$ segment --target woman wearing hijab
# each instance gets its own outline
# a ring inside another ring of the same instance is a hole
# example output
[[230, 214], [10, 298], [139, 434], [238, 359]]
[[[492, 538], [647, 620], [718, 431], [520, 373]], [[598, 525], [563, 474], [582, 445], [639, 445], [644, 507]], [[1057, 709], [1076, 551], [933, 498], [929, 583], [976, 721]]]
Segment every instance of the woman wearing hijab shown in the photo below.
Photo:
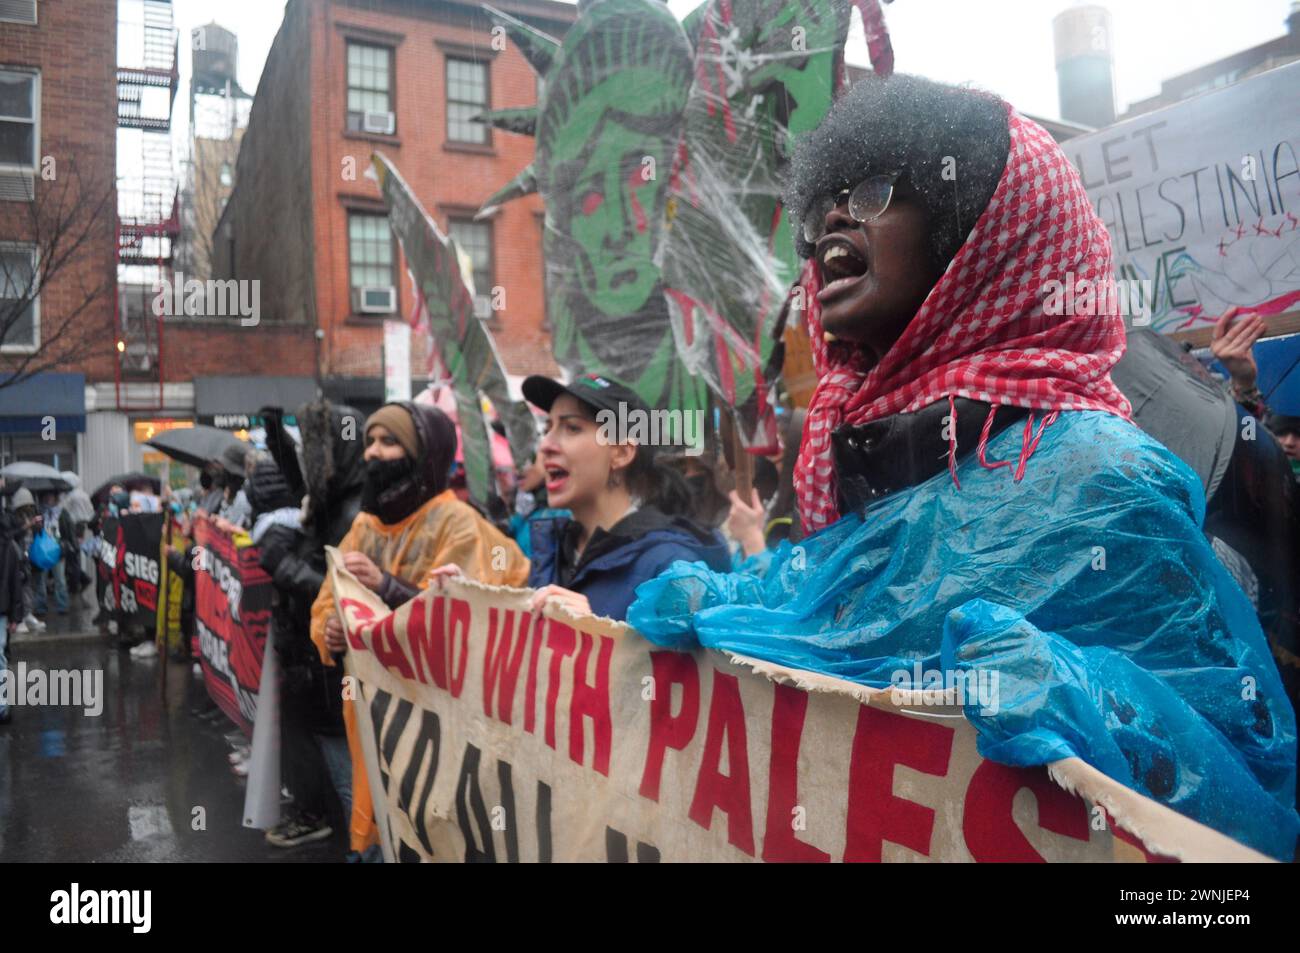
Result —
[[[457, 444], [455, 425], [439, 410], [406, 401], [384, 405], [365, 422], [365, 475], [360, 512], [339, 545], [345, 567], [393, 609], [419, 594], [434, 566], [455, 565], [468, 578], [488, 584], [518, 586], [527, 581], [528, 563], [515, 544], [447, 488]], [[354, 850], [363, 852], [378, 840], [353, 707], [346, 705], [343, 711], [353, 766], [351, 841]], [[332, 585], [327, 577], [312, 607], [311, 635], [324, 665], [332, 666], [348, 646], [336, 612]]]
[[808, 410], [795, 482], [802, 523], [813, 533], [793, 549], [783, 544], [765, 576], [722, 575], [679, 564], [639, 591], [628, 622], [661, 645], [703, 644], [877, 686], [909, 687], [912, 672], [1001, 678], [997, 705], [964, 704], [985, 756], [1012, 765], [1037, 765], [1075, 755], [1136, 790], [1270, 854], [1291, 858], [1300, 821], [1294, 811], [1296, 722], [1250, 603], [1216, 558], [1201, 530], [1205, 504], [1199, 479], [1178, 457], [1130, 423], [1130, 407], [1109, 376], [1126, 343], [1113, 283], [1109, 234], [1060, 148], [1044, 130], [988, 94], [899, 75], [859, 81], [796, 148], [786, 195], [811, 296], [807, 313], [819, 383]]

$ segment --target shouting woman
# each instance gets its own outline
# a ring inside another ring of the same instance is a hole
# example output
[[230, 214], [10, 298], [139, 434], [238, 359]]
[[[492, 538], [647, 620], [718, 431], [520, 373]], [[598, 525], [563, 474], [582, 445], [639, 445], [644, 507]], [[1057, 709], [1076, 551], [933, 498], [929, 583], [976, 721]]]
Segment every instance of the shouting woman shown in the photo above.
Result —
[[[1131, 424], [1129, 405], [1109, 376], [1126, 343], [1114, 289], [1109, 235], [1062, 150], [1044, 130], [989, 94], [900, 75], [856, 83], [796, 149], [786, 195], [801, 255], [811, 260], [809, 322], [819, 383], [809, 408], [796, 475], [800, 515], [813, 535], [781, 550], [764, 578], [716, 574], [680, 564], [640, 590], [628, 621], [663, 645], [699, 643], [881, 687], [930, 687], [933, 678], [997, 679], [998, 699], [963, 700], [986, 757], [1016, 765], [1044, 764], [1075, 755], [1136, 790], [1273, 855], [1291, 857], [1295, 842], [1295, 720], [1250, 603], [1220, 564], [1201, 531], [1205, 502], [1199, 479], [1179, 458]], [[912, 684], [918, 666], [927, 685]]]
[[654, 446], [619, 439], [619, 434], [603, 432], [596, 417], [604, 410], [618, 419], [649, 413], [644, 403], [627, 386], [598, 375], [581, 375], [568, 387], [548, 378], [534, 375], [523, 382], [523, 394], [532, 404], [548, 413], [547, 429], [539, 448], [549, 503], [573, 514], [537, 520], [532, 529], [532, 563], [529, 585], [537, 589], [535, 604], [556, 600], [575, 610], [622, 620], [638, 586], [678, 560], [701, 561], [714, 568], [726, 568], [730, 557], [721, 537], [681, 515], [690, 505], [689, 491], [679, 473], [656, 460]]

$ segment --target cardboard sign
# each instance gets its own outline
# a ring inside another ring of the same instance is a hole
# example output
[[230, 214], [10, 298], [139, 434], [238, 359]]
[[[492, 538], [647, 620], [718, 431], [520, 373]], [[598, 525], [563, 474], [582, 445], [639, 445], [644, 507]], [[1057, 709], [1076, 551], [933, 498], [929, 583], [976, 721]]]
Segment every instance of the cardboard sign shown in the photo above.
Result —
[[263, 659], [270, 620], [273, 590], [271, 579], [259, 565], [257, 547], [237, 547], [231, 535], [216, 528], [203, 513], [195, 516], [194, 532], [197, 549], [195, 572], [195, 623], [205, 684], [211, 699], [249, 736], [256, 718]]
[[1140, 288], [1150, 306], [1149, 324], [1162, 332], [1183, 332], [1210, 325], [1229, 306], [1238, 305], [1266, 317], [1300, 309], [1300, 114], [1300, 64], [1292, 64], [1062, 143], [1062, 148], [1078, 171], [1099, 215], [1110, 231], [1118, 280], [1148, 283]]
[[383, 848], [389, 861], [973, 861], [1266, 860], [1263, 856], [1114, 782], [1075, 758], [1037, 769], [1013, 769], [979, 757], [974, 730], [957, 707], [926, 704], [924, 693], [892, 695], [826, 677], [704, 650], [684, 653], [661, 649], [618, 622], [564, 614], [530, 615], [527, 592], [451, 581], [392, 611], [344, 569], [337, 551], [329, 549], [336, 604], [349, 641], [347, 693], [355, 704]]

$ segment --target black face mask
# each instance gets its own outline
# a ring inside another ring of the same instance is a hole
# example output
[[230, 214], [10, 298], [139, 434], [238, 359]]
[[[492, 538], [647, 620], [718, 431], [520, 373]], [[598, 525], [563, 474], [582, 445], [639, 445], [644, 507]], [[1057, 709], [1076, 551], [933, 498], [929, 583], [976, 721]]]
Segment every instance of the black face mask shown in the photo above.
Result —
[[362, 492], [361, 510], [376, 516], [386, 524], [396, 523], [416, 510], [428, 498], [416, 477], [414, 463], [411, 458], [404, 456], [393, 461], [375, 460], [367, 461], [365, 467], [365, 480]]

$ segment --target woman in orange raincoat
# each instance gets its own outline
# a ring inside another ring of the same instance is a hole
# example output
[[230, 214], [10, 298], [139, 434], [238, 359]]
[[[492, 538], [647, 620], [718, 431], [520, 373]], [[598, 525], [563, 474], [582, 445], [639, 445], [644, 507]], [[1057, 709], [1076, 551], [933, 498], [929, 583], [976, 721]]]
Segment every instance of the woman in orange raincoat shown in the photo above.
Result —
[[[489, 584], [521, 586], [527, 581], [529, 564], [516, 544], [446, 488], [457, 445], [455, 425], [437, 409], [403, 402], [385, 404], [365, 422], [366, 479], [360, 513], [339, 545], [345, 567], [392, 608], [402, 605], [426, 586], [429, 569], [448, 564], [457, 565], [466, 577]], [[353, 804], [349, 835], [353, 851], [362, 851], [379, 841], [353, 706], [344, 705], [344, 718], [353, 767]], [[312, 607], [312, 637], [326, 666], [333, 666], [348, 647], [336, 612], [332, 584], [327, 578]]]

